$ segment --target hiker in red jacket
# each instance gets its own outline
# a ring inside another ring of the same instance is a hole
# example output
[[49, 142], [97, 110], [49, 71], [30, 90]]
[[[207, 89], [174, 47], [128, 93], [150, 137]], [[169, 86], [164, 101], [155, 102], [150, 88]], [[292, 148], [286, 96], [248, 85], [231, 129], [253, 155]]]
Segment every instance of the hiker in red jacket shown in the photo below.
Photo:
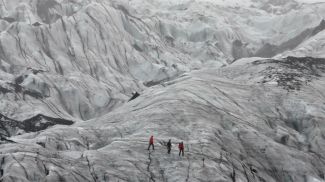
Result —
[[154, 141], [153, 136], [151, 136], [149, 142], [148, 150], [150, 150], [150, 147], [151, 145], [154, 151]]
[[181, 144], [180, 142], [178, 147], [179, 149], [179, 156], [180, 156], [182, 152], [182, 156], [184, 156], [184, 145], [182, 141]]

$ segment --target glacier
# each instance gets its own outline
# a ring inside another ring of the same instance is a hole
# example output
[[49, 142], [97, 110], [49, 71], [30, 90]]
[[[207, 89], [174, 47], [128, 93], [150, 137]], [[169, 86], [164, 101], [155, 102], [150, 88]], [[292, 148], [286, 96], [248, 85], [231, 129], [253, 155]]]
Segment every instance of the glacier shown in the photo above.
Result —
[[[164, 181], [301, 182], [325, 182], [325, 151], [324, 147], [325, 91], [325, 0], [181, 0], [177, 1], [165, 0], [1, 0], [0, 6], [0, 181]], [[183, 140], [185, 145], [185, 157], [178, 156], [177, 144]], [[150, 135], [155, 136], [155, 151], [147, 151]], [[167, 154], [166, 143], [170, 138], [172, 142], [172, 154]], [[140, 96], [133, 100], [129, 100], [134, 92], [139, 92]]]

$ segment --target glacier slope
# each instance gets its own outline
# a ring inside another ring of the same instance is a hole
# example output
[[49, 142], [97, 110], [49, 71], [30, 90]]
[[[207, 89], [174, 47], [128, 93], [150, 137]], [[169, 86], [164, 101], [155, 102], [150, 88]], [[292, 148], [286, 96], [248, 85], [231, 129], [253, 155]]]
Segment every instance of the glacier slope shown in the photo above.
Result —
[[[188, 70], [184, 65], [188, 57], [172, 49], [179, 57], [173, 56], [168, 50], [161, 53], [159, 60], [155, 58], [161, 51], [157, 50], [156, 42], [160, 42], [153, 36], [147, 35], [148, 31], [141, 21], [123, 11], [113, 7], [107, 2], [103, 1], [95, 2], [81, 1], [84, 5], [77, 11], [59, 15], [57, 19], [49, 24], [44, 19], [39, 26], [31, 25], [33, 18], [25, 19], [26, 16], [39, 15], [32, 11], [37, 0], [31, 3], [23, 2], [17, 3], [18, 7], [23, 6], [31, 11], [21, 11], [16, 7], [12, 1], [4, 1], [6, 10], [2, 16], [11, 16], [14, 21], [7, 26], [0, 36], [0, 53], [1, 59], [0, 63], [1, 73], [6, 76], [1, 78], [1, 87], [11, 91], [4, 93], [1, 106], [2, 114], [19, 119], [26, 119], [25, 113], [37, 114], [41, 112], [56, 117], [73, 118], [85, 120], [99, 116], [111, 110], [129, 98], [132, 91], [143, 89], [145, 84], [155, 83], [177, 75]], [[69, 6], [65, 8], [64, 2], [62, 6], [53, 6], [56, 11], [63, 9], [74, 9]], [[41, 98], [29, 97], [24, 97], [26, 92], [32, 92]], [[15, 13], [7, 15], [13, 7]], [[22, 12], [24, 16], [13, 16]], [[21, 87], [18, 91], [13, 87]], [[134, 37], [142, 40], [138, 42]], [[70, 1], [65, 2], [70, 5]], [[135, 35], [130, 35], [129, 31]]]
[[[323, 136], [324, 104], [324, 59], [285, 57], [290, 56], [323, 56], [323, 31], [302, 40], [294, 50], [281, 53], [274, 59], [248, 58], [232, 62], [240, 57], [250, 57], [266, 45], [280, 45], [294, 39], [305, 31], [317, 27], [324, 18], [325, 3], [304, 3], [296, 1], [269, 1], [265, 0], [236, 1], [226, 4], [221, 1], [190, 1], [134, 0], [130, 1], [78, 0], [2, 0], [0, 4], [0, 115], [2, 124], [4, 115], [10, 122], [28, 121], [32, 117], [36, 128], [52, 121], [68, 121], [71, 126], [54, 126], [42, 131], [26, 133], [19, 128], [10, 128], [9, 135], [19, 135], [4, 138], [1, 129], [0, 162], [1, 181], [189, 181], [231, 181], [235, 174], [236, 181], [324, 181], [324, 140]], [[156, 151], [148, 153], [146, 149], [148, 137], [152, 134], [157, 138]], [[176, 144], [179, 140], [185, 142], [186, 155], [183, 159], [177, 156]], [[168, 157], [164, 144], [170, 137], [173, 142], [173, 154]], [[143, 92], [136, 100], [126, 103], [134, 89]], [[251, 164], [257, 173], [250, 169]]]
[[[258, 59], [254, 58], [241, 60], [228, 67], [217, 69], [205, 69], [185, 74], [174, 80], [146, 89], [141, 96], [100, 118], [76, 123], [69, 127], [55, 126], [43, 132], [27, 134], [10, 138], [17, 143], [0, 145], [2, 163], [1, 168], [4, 172], [2, 179], [8, 181], [154, 181], [230, 181], [234, 169], [236, 181], [320, 181], [324, 179], [325, 155], [323, 134], [324, 130], [325, 107], [323, 90], [325, 86], [324, 78], [325, 66], [325, 59], [315, 60], [311, 58], [290, 58], [283, 60]], [[293, 75], [301, 84], [297, 89], [284, 87], [298, 81], [280, 79], [283, 74]], [[147, 151], [148, 138], [152, 133], [156, 138], [155, 151]], [[179, 157], [176, 145], [181, 141], [185, 142], [185, 157]], [[163, 143], [172, 138], [173, 145], [172, 154], [168, 155]], [[317, 70], [320, 75], [313, 75], [313, 70]], [[284, 66], [290, 67], [283, 71]], [[275, 77], [270, 79], [269, 74]]]
[[[324, 17], [325, 3], [313, 4], [301, 4], [294, 1], [286, 1], [272, 2], [272, 6], [285, 9], [289, 7], [290, 11], [284, 13], [284, 9], [278, 12], [268, 10], [269, 1], [247, 1], [246, 6], [239, 5], [231, 4], [225, 5], [218, 1], [181, 1], [177, 2], [156, 0], [152, 1], [139, 0], [125, 1], [106, 1], [98, 0], [58, 1], [52, 0], [40, 1], [34, 0], [30, 1], [4, 0], [1, 4], [0, 62], [1, 78], [0, 82], [1, 90], [6, 90], [0, 104], [2, 114], [17, 120], [23, 120], [42, 113], [52, 117], [64, 118], [77, 121], [86, 120], [100, 116], [123, 104], [131, 96], [131, 92], [135, 90], [141, 91], [145, 88], [173, 78], [185, 72], [208, 66], [218, 67], [227, 65], [235, 59], [254, 55], [262, 47], [269, 44], [278, 45], [295, 37], [305, 30], [316, 27]], [[304, 56], [319, 55], [306, 52]]]

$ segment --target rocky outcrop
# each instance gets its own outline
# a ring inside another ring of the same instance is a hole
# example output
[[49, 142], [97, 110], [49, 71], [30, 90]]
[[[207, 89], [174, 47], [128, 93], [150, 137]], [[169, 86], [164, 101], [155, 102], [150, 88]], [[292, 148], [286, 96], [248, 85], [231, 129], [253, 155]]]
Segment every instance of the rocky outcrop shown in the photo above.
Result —
[[[265, 60], [253, 62], [254, 65], [263, 64], [267, 63], [271, 65], [265, 70], [262, 71], [265, 76], [262, 82], [264, 83], [271, 82], [277, 82], [278, 86], [282, 86], [284, 88], [288, 90], [299, 90], [303, 86], [307, 85], [314, 79], [320, 79], [325, 71], [325, 59], [320, 58], [302, 57], [299, 58], [295, 57], [287, 57], [286, 59], [280, 60]], [[275, 66], [270, 66], [273, 64]]]

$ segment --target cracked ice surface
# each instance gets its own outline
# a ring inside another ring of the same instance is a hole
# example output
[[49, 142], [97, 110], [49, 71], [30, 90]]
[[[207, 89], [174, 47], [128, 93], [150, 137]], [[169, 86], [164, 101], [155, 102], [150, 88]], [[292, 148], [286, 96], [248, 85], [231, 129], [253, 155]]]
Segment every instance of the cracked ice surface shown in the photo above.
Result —
[[[17, 144], [9, 144], [1, 145], [2, 157], [4, 161], [2, 167], [7, 173], [2, 178], [9, 181], [21, 179], [33, 181], [44, 180], [56, 181], [62, 179], [69, 181], [150, 181], [231, 181], [230, 175], [234, 167], [236, 171], [236, 180], [241, 181], [283, 181], [287, 180], [294, 181], [321, 181], [325, 162], [323, 157], [325, 153], [323, 146], [324, 139], [320, 136], [324, 129], [323, 120], [325, 116], [324, 111], [324, 96], [321, 92], [324, 87], [324, 80], [315, 78], [299, 91], [289, 91], [268, 82], [261, 84], [263, 70], [272, 65], [271, 60], [261, 64], [255, 60], [245, 60], [229, 67], [218, 69], [206, 69], [186, 74], [175, 80], [145, 90], [141, 96], [116, 110], [100, 118], [77, 123], [69, 127], [56, 126], [40, 133], [11, 137]], [[148, 137], [152, 134], [156, 136], [155, 151], [147, 152]], [[185, 141], [185, 157], [178, 157], [177, 142]], [[173, 143], [172, 154], [168, 155], [166, 147], [161, 144], [171, 138]], [[257, 174], [252, 173], [249, 167], [250, 163], [257, 170]], [[247, 77], [261, 78], [256, 80], [247, 79]], [[206, 160], [203, 168], [202, 159]], [[36, 143], [43, 143], [43, 147]]]
[[[226, 3], [220, 0], [213, 1], [201, 0], [193, 1], [133, 0], [129, 1], [105, 0], [2, 0], [0, 4], [0, 136], [0, 176], [2, 181], [233, 181], [292, 181], [303, 182], [324, 181], [325, 154], [324, 145], [324, 77], [325, 65], [324, 60], [304, 56], [324, 57], [324, 28], [323, 23], [325, 4], [321, 1], [304, 1], [233, 0]], [[155, 136], [155, 151], [146, 151], [150, 134]], [[185, 142], [185, 156], [179, 158], [177, 144], [180, 140]], [[168, 155], [165, 145], [169, 138], [173, 141], [172, 153]], [[141, 95], [128, 103], [132, 91], [139, 91]], [[251, 57], [259, 55], [266, 58]]]
[[[5, 88], [7, 95], [3, 98], [0, 106], [2, 113], [15, 119], [22, 120], [40, 113], [45, 113], [50, 116], [77, 120], [87, 120], [101, 116], [117, 107], [121, 106], [131, 95], [132, 90], [144, 90], [146, 86], [151, 86], [174, 78], [188, 71], [210, 66], [215, 67], [225, 66], [239, 58], [253, 56], [257, 54], [263, 56], [281, 54], [277, 57], [282, 57], [290, 55], [307, 56], [322, 56], [323, 45], [322, 32], [313, 37], [305, 33], [315, 28], [324, 17], [324, 3], [310, 4], [303, 4], [293, 1], [279, 1], [275, 2], [247, 0], [244, 4], [234, 0], [226, 4], [221, 1], [168, 1], [155, 0], [109, 1], [96, 0], [60, 1], [51, 0], [35, 1], [2, 0], [1, 4], [0, 63], [0, 88]], [[274, 50], [271, 54], [267, 52], [273, 45]], [[279, 51], [284, 43], [286, 49]], [[19, 83], [14, 82], [19, 79]]]

